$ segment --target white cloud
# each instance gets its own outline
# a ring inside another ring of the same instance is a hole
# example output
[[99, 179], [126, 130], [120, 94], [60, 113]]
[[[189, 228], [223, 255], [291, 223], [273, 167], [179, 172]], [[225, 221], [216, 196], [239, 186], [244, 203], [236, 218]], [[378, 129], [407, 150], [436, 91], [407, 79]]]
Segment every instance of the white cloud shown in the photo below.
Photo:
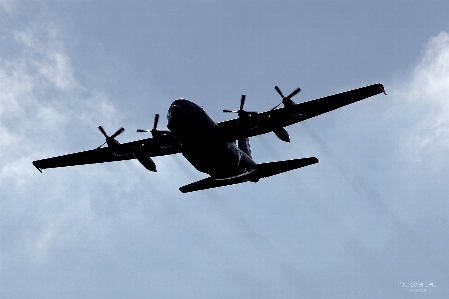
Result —
[[446, 159], [449, 148], [449, 34], [446, 32], [442, 32], [436, 36], [431, 38], [426, 46], [424, 57], [415, 69], [409, 82], [395, 89], [391, 94], [392, 98], [399, 100], [392, 116], [400, 119], [404, 119], [404, 124], [405, 131], [399, 140], [400, 156], [403, 156], [414, 161], [421, 161], [424, 159], [429, 159], [434, 162]]
[[15, 33], [16, 39], [24, 45], [24, 54], [26, 54], [28, 66], [30, 68], [34, 67], [36, 72], [42, 76], [36, 76], [41, 80], [49, 82], [50, 87], [65, 91], [70, 89], [76, 87], [76, 82], [73, 76], [72, 69], [68, 58], [63, 49], [63, 45], [58, 38], [58, 31], [52, 23], [43, 23], [41, 24], [35, 24], [29, 27], [25, 30], [19, 31]]
[[61, 53], [56, 51], [46, 53], [46, 57], [49, 61], [39, 65], [39, 73], [41, 74], [54, 85], [54, 87], [62, 90], [66, 90], [73, 85], [74, 81], [69, 64], [67, 57]]
[[[63, 175], [50, 181], [36, 170], [31, 163], [34, 160], [60, 154], [65, 145], [85, 141], [86, 136], [81, 136], [82, 132], [96, 133], [97, 119], [106, 120], [103, 125], [112, 127], [118, 115], [105, 93], [87, 89], [76, 80], [70, 59], [64, 50], [64, 45], [57, 27], [49, 21], [42, 23], [35, 23], [20, 31], [11, 32], [17, 45], [8, 45], [15, 49], [21, 49], [7, 59], [0, 59], [0, 183], [2, 191], [1, 211], [10, 215], [10, 223], [27, 223], [26, 227], [16, 232], [15, 242], [7, 246], [8, 250], [3, 250], [0, 262], [6, 259], [23, 258], [27, 256], [45, 257], [48, 250], [57, 245], [70, 244], [73, 237], [81, 233], [85, 236], [90, 236], [101, 229], [102, 223], [98, 224], [96, 230], [85, 229], [96, 219], [91, 207], [90, 198], [84, 194], [79, 184], [72, 184], [72, 181]], [[109, 177], [107, 169], [81, 169], [72, 173], [72, 179], [85, 183], [94, 177], [98, 178], [97, 182]], [[103, 141], [98, 132], [98, 146]], [[34, 210], [30, 216], [29, 209]], [[74, 124], [78, 129], [73, 129]]]
[[[23, 30], [14, 33], [16, 42], [21, 46], [20, 50], [13, 59], [0, 61], [0, 130], [3, 141], [0, 148], [0, 155], [5, 156], [10, 155], [14, 149], [21, 148], [23, 154], [30, 155], [33, 149], [41, 147], [35, 137], [44, 135], [55, 140], [63, 138], [62, 132], [67, 132], [69, 123], [74, 120], [81, 125], [94, 126], [99, 125], [93, 120], [103, 118], [112, 120], [117, 117], [116, 111], [108, 101], [104, 93], [88, 90], [79, 84], [74, 77], [71, 63], [60, 40], [58, 31], [53, 23], [44, 23], [40, 24], [34, 24]], [[2, 163], [8, 163], [5, 158]]]

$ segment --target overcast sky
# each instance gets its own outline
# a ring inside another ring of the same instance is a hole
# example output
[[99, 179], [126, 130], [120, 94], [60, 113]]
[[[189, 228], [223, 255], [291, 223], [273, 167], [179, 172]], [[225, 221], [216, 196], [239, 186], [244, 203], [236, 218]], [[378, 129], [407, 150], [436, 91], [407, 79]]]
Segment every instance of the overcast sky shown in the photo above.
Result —
[[[449, 24], [449, 1], [234, 1], [34, 1], [0, 0], [0, 298], [449, 298]], [[316, 156], [321, 163], [260, 181], [182, 195], [178, 187], [206, 177], [179, 155], [154, 158], [159, 172], [151, 174], [136, 161], [121, 162], [45, 170], [42, 175], [30, 164], [33, 160], [95, 148], [105, 141], [97, 127], [102, 124], [110, 135], [122, 126], [127, 130], [117, 138], [121, 143], [145, 137], [134, 130], [151, 128], [155, 112], [161, 114], [160, 129], [166, 128], [166, 112], [172, 101], [182, 96], [202, 106], [218, 122], [233, 117], [220, 111], [238, 108], [241, 93], [247, 94], [246, 110], [266, 111], [281, 101], [273, 87], [278, 84], [286, 94], [301, 86], [302, 90], [293, 100], [300, 102], [379, 82], [384, 84], [388, 95], [379, 95], [290, 127], [291, 143], [285, 144], [272, 133], [250, 139], [254, 160], [261, 162]]]

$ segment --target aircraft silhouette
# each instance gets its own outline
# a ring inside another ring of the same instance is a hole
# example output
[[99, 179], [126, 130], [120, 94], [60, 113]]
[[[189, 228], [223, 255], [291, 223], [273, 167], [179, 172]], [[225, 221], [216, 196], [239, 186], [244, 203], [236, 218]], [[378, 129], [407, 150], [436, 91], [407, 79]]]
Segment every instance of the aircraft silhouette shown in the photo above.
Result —
[[[275, 89], [282, 98], [282, 102], [271, 110], [261, 113], [244, 110], [246, 96], [242, 95], [239, 109], [234, 111], [228, 110], [222, 111], [238, 114], [237, 118], [217, 123], [213, 121], [201, 107], [194, 103], [185, 99], [177, 99], [171, 105], [168, 111], [168, 130], [157, 130], [159, 115], [155, 116], [153, 128], [149, 130], [136, 130], [140, 132], [149, 132], [153, 137], [121, 144], [115, 138], [126, 129], [121, 128], [109, 137], [102, 126], [97, 127], [106, 138], [105, 143], [96, 149], [55, 157], [33, 161], [33, 165], [42, 173], [42, 169], [136, 159], [147, 169], [156, 172], [156, 166], [151, 157], [161, 156], [181, 153], [198, 171], [208, 174], [209, 177], [178, 188], [184, 193], [246, 182], [257, 182], [261, 179], [295, 169], [318, 163], [318, 159], [314, 157], [303, 158], [265, 163], [257, 163], [253, 161], [249, 142], [250, 137], [272, 132], [282, 141], [289, 142], [290, 138], [284, 127], [294, 124], [381, 93], [386, 93], [382, 84], [374, 84], [368, 86], [297, 104], [293, 102], [291, 98], [301, 91], [299, 87], [289, 95], [285, 97], [277, 85]], [[277, 108], [282, 104], [284, 108]], [[108, 147], [101, 147], [106, 143]]]

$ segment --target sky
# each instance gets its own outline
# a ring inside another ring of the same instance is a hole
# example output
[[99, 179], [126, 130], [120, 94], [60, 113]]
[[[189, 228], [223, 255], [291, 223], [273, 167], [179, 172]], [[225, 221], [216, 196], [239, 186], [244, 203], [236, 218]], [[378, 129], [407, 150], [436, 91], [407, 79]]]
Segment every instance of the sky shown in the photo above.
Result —
[[[36, 1], [0, 0], [0, 298], [447, 298], [449, 293], [449, 184], [449, 22], [447, 1], [106, 1]], [[179, 155], [153, 158], [159, 171], [152, 174], [136, 161], [119, 162], [37, 171], [31, 161], [94, 148], [105, 142], [97, 127], [101, 124], [110, 135], [122, 126], [127, 130], [116, 139], [125, 142], [147, 137], [134, 130], [151, 128], [155, 113], [161, 113], [160, 129], [166, 128], [166, 112], [172, 101], [182, 96], [202, 106], [216, 122], [231, 118], [221, 109], [237, 109], [242, 92], [247, 95], [246, 110], [267, 111], [282, 100], [273, 88], [276, 84], [287, 94], [301, 86], [296, 103], [376, 83], [384, 83], [387, 95], [379, 95], [287, 128], [292, 142], [284, 143], [271, 134], [251, 138], [253, 158], [257, 163], [315, 156], [321, 163], [251, 183], [183, 194], [177, 188], [205, 177]]]

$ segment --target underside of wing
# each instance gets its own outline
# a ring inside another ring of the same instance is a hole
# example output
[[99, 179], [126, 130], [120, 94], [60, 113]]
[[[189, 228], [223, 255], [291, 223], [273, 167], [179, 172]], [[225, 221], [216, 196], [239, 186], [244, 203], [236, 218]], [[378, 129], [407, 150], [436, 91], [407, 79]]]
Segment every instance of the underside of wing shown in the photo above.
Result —
[[110, 151], [108, 147], [84, 151], [40, 160], [33, 161], [33, 165], [39, 170], [50, 168], [52, 168], [90, 164], [127, 160], [134, 159], [136, 154], [134, 154], [136, 147], [142, 151], [149, 157], [168, 155], [175, 154], [180, 152], [180, 146], [176, 139], [170, 135], [164, 141], [163, 146], [152, 146], [152, 138], [144, 139], [122, 144], [119, 144], [121, 155], [115, 155]]
[[218, 125], [226, 137], [230, 140], [236, 140], [259, 135], [275, 131], [277, 127], [285, 127], [305, 120], [328, 112], [353, 103], [381, 93], [385, 93], [384, 88], [382, 84], [375, 84], [344, 92], [321, 98], [293, 105], [294, 111], [286, 107], [255, 114], [248, 117], [246, 121], [249, 125], [239, 125], [239, 120], [238, 118], [218, 123]]
[[50, 168], [62, 167], [79, 165], [100, 163], [116, 161], [133, 159], [134, 157], [132, 153], [119, 156], [114, 155], [108, 148], [102, 148], [80, 152], [45, 159], [33, 161], [33, 165], [39, 170]]

